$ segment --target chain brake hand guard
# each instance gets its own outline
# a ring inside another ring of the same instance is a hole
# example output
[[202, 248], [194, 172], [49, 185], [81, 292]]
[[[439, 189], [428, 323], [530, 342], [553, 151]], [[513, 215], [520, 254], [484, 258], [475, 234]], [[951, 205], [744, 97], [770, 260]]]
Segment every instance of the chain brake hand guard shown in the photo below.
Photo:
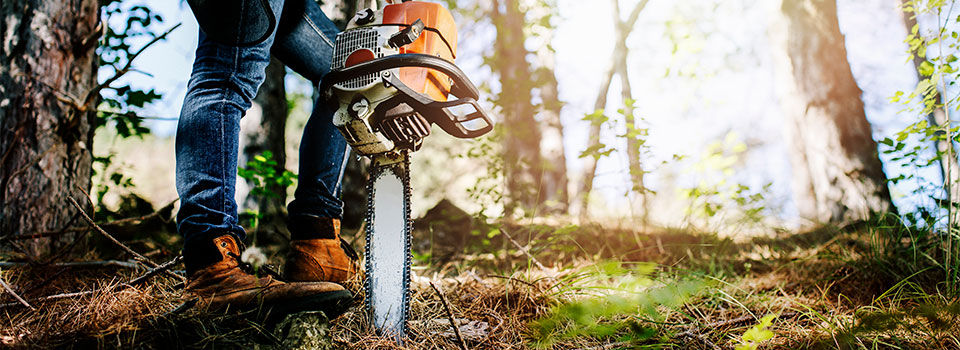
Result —
[[[493, 130], [493, 123], [489, 117], [477, 101], [480, 92], [476, 87], [457, 66], [441, 58], [424, 54], [409, 53], [386, 56], [332, 71], [325, 76], [319, 90], [324, 93], [328, 99], [332, 99], [332, 86], [356, 77], [379, 72], [385, 84], [396, 88], [399, 93], [393, 97], [391, 103], [385, 103], [384, 107], [392, 108], [402, 103], [407, 105], [430, 122], [436, 124], [447, 133], [458, 138], [476, 138]], [[450, 101], [437, 101], [408, 87], [394, 74], [388, 70], [402, 67], [413, 67], [433, 69], [446, 75], [452, 79], [451, 93], [458, 98]], [[482, 122], [482, 126], [474, 127], [477, 122]], [[378, 110], [376, 114], [383, 115], [384, 111]]]

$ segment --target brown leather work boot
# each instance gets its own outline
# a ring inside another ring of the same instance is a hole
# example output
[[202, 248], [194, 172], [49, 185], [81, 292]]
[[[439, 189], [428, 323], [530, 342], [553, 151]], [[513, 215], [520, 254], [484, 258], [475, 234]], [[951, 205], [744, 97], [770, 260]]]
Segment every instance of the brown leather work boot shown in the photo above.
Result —
[[350, 245], [340, 237], [340, 220], [332, 218], [323, 218], [311, 216], [297, 216], [290, 219], [289, 227], [291, 232], [292, 238], [284, 270], [284, 278], [293, 281], [316, 282], [321, 281], [339, 283], [345, 282], [353, 278], [359, 272], [359, 257]]
[[240, 261], [240, 248], [235, 238], [229, 234], [214, 238], [213, 243], [221, 256], [220, 260], [212, 264], [190, 272], [183, 295], [184, 299], [199, 299], [199, 306], [207, 308], [212, 311], [229, 309], [238, 310], [246, 310], [259, 309], [259, 314], [268, 318], [280, 316], [299, 311], [323, 311], [331, 320], [344, 312], [352, 300], [352, 294], [338, 284], [325, 282], [309, 283], [285, 283], [270, 277], [257, 277], [247, 271], [248, 266]]

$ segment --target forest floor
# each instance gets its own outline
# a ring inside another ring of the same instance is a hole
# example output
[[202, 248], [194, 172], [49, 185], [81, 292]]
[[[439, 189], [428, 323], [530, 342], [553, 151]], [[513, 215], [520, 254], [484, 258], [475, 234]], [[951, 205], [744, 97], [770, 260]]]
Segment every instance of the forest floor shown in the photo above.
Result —
[[[1, 278], [36, 309], [32, 311], [5, 292], [0, 300], [0, 343], [15, 348], [300, 348], [501, 349], [624, 349], [643, 348], [742, 349], [863, 348], [960, 349], [960, 302], [943, 296], [943, 272], [930, 262], [937, 257], [926, 255], [920, 238], [904, 236], [903, 229], [875, 224], [862, 224], [839, 228], [823, 228], [807, 232], [779, 232], [740, 243], [714, 234], [665, 229], [638, 230], [596, 226], [504, 225], [497, 230], [472, 228], [474, 235], [454, 235], [451, 226], [420, 229], [416, 235], [415, 256], [409, 341], [399, 346], [370, 332], [362, 312], [362, 294], [347, 313], [327, 324], [316, 314], [297, 314], [276, 325], [262, 325], [236, 314], [209, 314], [180, 306], [181, 279], [163, 273], [140, 283], [127, 283], [147, 270], [124, 262], [93, 266], [65, 266], [54, 263], [3, 267]], [[176, 237], [171, 242], [130, 241], [127, 245], [159, 263], [175, 258]], [[70, 261], [99, 261], [130, 258], [90, 243], [93, 232], [83, 244], [92, 246]], [[283, 250], [264, 248], [271, 262], [279, 263]], [[41, 297], [80, 291], [87, 293], [43, 301]], [[449, 323], [452, 317], [459, 327], [459, 338]], [[348, 286], [360, 294], [359, 282]]]

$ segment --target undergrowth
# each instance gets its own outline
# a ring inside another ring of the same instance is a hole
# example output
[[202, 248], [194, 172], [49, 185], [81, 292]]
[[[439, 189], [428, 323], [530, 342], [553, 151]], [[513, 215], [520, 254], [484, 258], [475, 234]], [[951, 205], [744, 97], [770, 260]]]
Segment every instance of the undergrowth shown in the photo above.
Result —
[[[937, 236], [890, 221], [879, 220], [842, 227], [827, 227], [803, 233], [780, 233], [738, 242], [712, 234], [663, 229], [641, 233], [629, 229], [595, 226], [501, 226], [516, 242], [494, 237], [488, 244], [472, 241], [457, 254], [438, 254], [414, 268], [410, 340], [400, 346], [371, 332], [362, 311], [362, 292], [358, 282], [349, 286], [359, 294], [353, 309], [316, 331], [333, 340], [334, 348], [453, 349], [461, 347], [447, 319], [454, 317], [469, 349], [539, 348], [543, 349], [716, 348], [763, 349], [794, 348], [960, 348], [960, 301], [945, 292], [945, 269], [940, 264]], [[211, 315], [192, 309], [176, 313], [182, 283], [164, 275], [131, 289], [118, 286], [143, 271], [129, 269], [16, 267], [4, 269], [1, 277], [28, 299], [76, 290], [102, 290], [106, 292], [48, 302], [36, 302], [37, 312], [17, 305], [3, 306], [0, 337], [5, 345], [21, 348], [252, 348], [286, 348], [290, 343], [292, 326], [265, 326], [237, 314]], [[435, 284], [450, 303], [451, 316], [430, 284]], [[4, 295], [3, 303], [16, 302]]]

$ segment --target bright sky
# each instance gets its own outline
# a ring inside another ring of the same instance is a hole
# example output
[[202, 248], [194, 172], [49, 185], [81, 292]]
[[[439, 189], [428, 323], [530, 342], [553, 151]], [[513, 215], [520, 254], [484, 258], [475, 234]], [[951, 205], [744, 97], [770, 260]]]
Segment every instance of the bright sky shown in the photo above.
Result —
[[[733, 131], [751, 148], [736, 179], [757, 188], [768, 182], [774, 183], [768, 196], [780, 205], [779, 215], [786, 217], [796, 215], [789, 198], [790, 169], [782, 142], [783, 134], [767, 32], [777, 12], [772, 0], [697, 0], [679, 1], [650, 0], [629, 40], [631, 82], [640, 115], [645, 118], [651, 131], [652, 163], [668, 159], [675, 154], [696, 157], [710, 143]], [[900, 107], [885, 102], [897, 90], [911, 91], [916, 81], [901, 39], [906, 35], [894, 6], [899, 1], [839, 0], [841, 28], [846, 37], [850, 64], [861, 88], [876, 140], [890, 135], [907, 124], [908, 115], [896, 115]], [[585, 147], [587, 124], [579, 120], [593, 109], [599, 83], [613, 48], [612, 10], [609, 1], [558, 0], [557, 30], [553, 40], [561, 100], [567, 103], [562, 113], [568, 166], [574, 176], [582, 166], [577, 156]], [[132, 73], [127, 79], [139, 86], [156, 87], [165, 97], [146, 114], [158, 117], [177, 117], [184, 94], [196, 44], [197, 26], [184, 1], [145, 0], [150, 7], [163, 15], [170, 26], [182, 20], [183, 26], [140, 58], [135, 66], [148, 68], [153, 77]], [[480, 51], [489, 50], [494, 36], [490, 31], [460, 31], [460, 66], [476, 80], [489, 77], [489, 70], [482, 66]], [[596, 186], [613, 208], [629, 187], [622, 153], [600, 161]], [[684, 172], [688, 165], [658, 168], [648, 181], [654, 189], [671, 181], [691, 186], [699, 179]], [[149, 124], [157, 135], [172, 135], [176, 122], [154, 121]], [[916, 200], [902, 195], [911, 191], [909, 183], [894, 190], [898, 205], [908, 205]], [[611, 86], [608, 106], [621, 105], [618, 81]], [[636, 0], [620, 0], [625, 16]], [[671, 32], [681, 42], [675, 55]], [[888, 175], [896, 176], [901, 169], [887, 166]], [[939, 178], [934, 170], [920, 175]], [[608, 131], [604, 142], [615, 142]]]

